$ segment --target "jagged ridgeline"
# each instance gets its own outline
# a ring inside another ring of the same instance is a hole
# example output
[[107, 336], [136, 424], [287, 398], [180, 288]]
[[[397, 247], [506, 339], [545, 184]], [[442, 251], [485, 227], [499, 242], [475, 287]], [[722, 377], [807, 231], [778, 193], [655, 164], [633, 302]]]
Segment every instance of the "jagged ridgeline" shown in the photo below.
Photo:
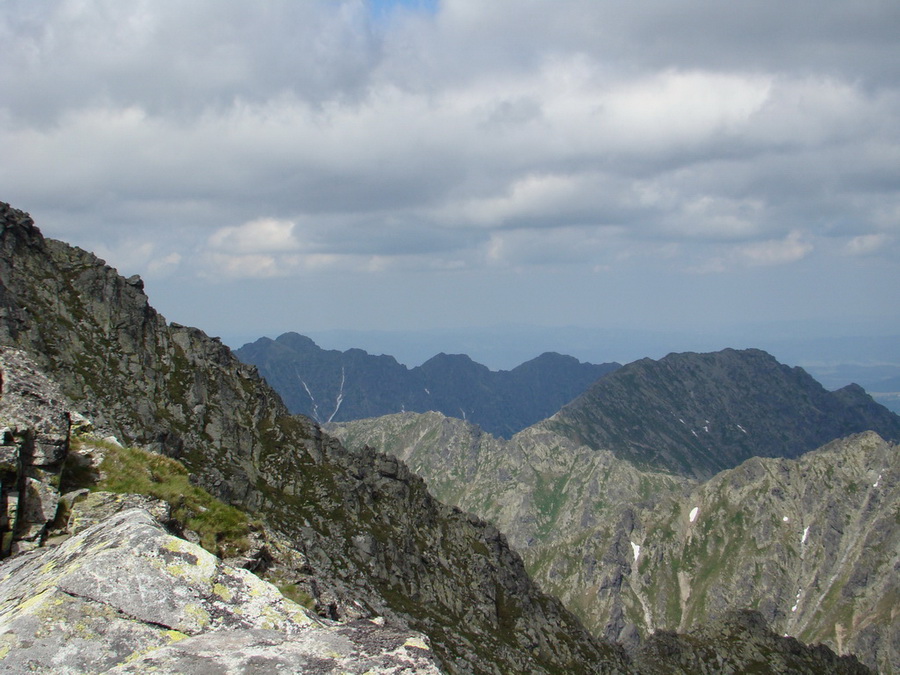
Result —
[[639, 466], [705, 479], [753, 457], [797, 457], [835, 439], [870, 430], [877, 431], [886, 441], [900, 442], [900, 417], [873, 400], [860, 386], [852, 384], [831, 393], [801, 368], [783, 365], [768, 353], [755, 349], [728, 349], [717, 352], [671, 354], [660, 360], [643, 359], [627, 365], [594, 383], [590, 388], [544, 423], [545, 428], [596, 449], [607, 449]]
[[[423, 632], [429, 639], [443, 671], [450, 673], [714, 673], [726, 672], [867, 673], [855, 660], [775, 636], [752, 615], [727, 615], [694, 634], [651, 637], [632, 658], [619, 645], [592, 636], [558, 600], [541, 592], [526, 573], [522, 561], [495, 526], [435, 500], [401, 461], [366, 448], [350, 453], [306, 418], [293, 416], [252, 367], [239, 362], [224, 345], [196, 329], [168, 323], [150, 307], [139, 277], [123, 278], [90, 253], [43, 237], [27, 214], [0, 203], [0, 344], [22, 349], [96, 425], [128, 444], [151, 448], [181, 461], [195, 481], [219, 498], [261, 518], [302, 554], [313, 592], [337, 618], [379, 616], [396, 625]], [[24, 584], [70, 560], [76, 546], [94, 549], [87, 538], [78, 541], [44, 563], [29, 554], [11, 561], [16, 569], [35, 569], [24, 576]], [[149, 531], [150, 523], [142, 519], [127, 532]], [[165, 551], [184, 546], [163, 537], [159, 540]], [[138, 672], [126, 664], [116, 672]], [[18, 589], [8, 601], [24, 596]]]
[[356, 348], [344, 351], [320, 349], [310, 338], [294, 333], [285, 333], [276, 339], [262, 338], [239, 349], [234, 353], [244, 362], [253, 364], [280, 395], [292, 412], [304, 414], [324, 423], [348, 421], [407, 411], [420, 412], [435, 411], [474, 422], [487, 432], [505, 438], [551, 415], [586, 389], [600, 377], [621, 367], [616, 363], [597, 364], [583, 363], [573, 357], [547, 352], [508, 371], [493, 371], [463, 355], [438, 354], [419, 366], [408, 368], [387, 355], [374, 356]]

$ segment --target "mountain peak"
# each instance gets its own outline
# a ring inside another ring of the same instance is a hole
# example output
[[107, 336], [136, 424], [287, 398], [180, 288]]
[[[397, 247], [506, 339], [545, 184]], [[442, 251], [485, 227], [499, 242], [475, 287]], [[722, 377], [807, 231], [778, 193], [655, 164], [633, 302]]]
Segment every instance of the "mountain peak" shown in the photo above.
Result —
[[710, 353], [673, 353], [657, 361], [645, 359], [628, 364], [598, 381], [544, 424], [549, 428], [590, 447], [608, 449], [636, 464], [704, 478], [755, 456], [795, 457], [834, 439], [873, 428], [892, 442], [900, 438], [900, 418], [876, 403], [857, 386], [830, 393], [800, 367], [788, 367], [760, 349], [727, 349]]

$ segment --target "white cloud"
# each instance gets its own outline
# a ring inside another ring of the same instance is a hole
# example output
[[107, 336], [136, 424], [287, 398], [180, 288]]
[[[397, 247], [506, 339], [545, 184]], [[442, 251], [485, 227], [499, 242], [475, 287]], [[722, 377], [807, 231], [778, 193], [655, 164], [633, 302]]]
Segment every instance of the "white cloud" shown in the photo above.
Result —
[[300, 248], [301, 244], [294, 234], [295, 222], [270, 218], [260, 218], [240, 225], [221, 228], [209, 237], [209, 243], [212, 248], [237, 254], [249, 254], [294, 251]]
[[747, 268], [781, 266], [800, 261], [813, 251], [814, 246], [805, 233], [795, 230], [782, 239], [771, 239], [741, 244], [724, 246], [724, 252], [716, 255], [712, 255], [701, 262], [690, 267], [691, 271], [701, 273], [720, 273]]
[[849, 240], [845, 246], [845, 249], [848, 254], [855, 256], [861, 256], [873, 254], [883, 249], [887, 244], [891, 242], [892, 237], [884, 233], [878, 233], [856, 236]]
[[781, 265], [801, 260], [813, 250], [813, 244], [807, 240], [803, 233], [793, 230], [788, 236], [781, 240], [770, 240], [743, 245], [737, 248], [737, 256], [752, 266], [764, 266]]

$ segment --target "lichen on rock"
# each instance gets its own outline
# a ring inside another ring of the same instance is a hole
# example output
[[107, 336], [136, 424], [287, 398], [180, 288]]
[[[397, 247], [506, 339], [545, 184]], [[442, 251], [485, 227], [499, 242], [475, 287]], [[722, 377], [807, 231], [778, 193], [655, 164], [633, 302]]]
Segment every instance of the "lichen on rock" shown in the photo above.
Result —
[[155, 672], [195, 672], [188, 664], [203, 664], [211, 672], [243, 672], [241, 664], [266, 662], [283, 669], [277, 672], [307, 672], [302, 665], [315, 662], [322, 672], [409, 672], [438, 673], [423, 635], [364, 622], [359, 625], [343, 625], [317, 618], [247, 570], [231, 568], [199, 546], [170, 535], [143, 509], [130, 509], [115, 514], [54, 547], [37, 550], [6, 560], [0, 567], [0, 671], [59, 673], [113, 672], [138, 673], [154, 667]]

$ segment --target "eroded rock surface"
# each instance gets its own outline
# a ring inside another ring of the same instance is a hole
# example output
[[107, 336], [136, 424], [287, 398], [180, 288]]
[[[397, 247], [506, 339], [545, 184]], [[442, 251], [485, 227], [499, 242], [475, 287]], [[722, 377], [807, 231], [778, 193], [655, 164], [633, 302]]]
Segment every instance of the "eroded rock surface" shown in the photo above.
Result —
[[0, 557], [39, 546], [46, 535], [48, 526], [56, 515], [59, 498], [59, 478], [68, 448], [70, 420], [65, 399], [57, 386], [42, 374], [22, 350], [0, 347], [0, 534], [2, 538]]

